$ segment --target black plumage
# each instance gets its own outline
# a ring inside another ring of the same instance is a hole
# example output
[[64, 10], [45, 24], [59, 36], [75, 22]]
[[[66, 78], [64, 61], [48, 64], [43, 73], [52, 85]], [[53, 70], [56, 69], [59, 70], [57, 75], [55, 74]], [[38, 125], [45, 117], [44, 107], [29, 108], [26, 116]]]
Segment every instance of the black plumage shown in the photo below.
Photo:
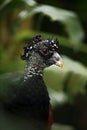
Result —
[[[0, 124], [0, 129], [3, 130], [48, 130], [49, 128], [49, 111], [50, 101], [49, 96], [46, 85], [45, 84], [42, 77], [43, 69], [53, 64], [55, 64], [61, 67], [62, 66], [62, 62], [61, 58], [58, 53], [57, 40], [53, 40], [49, 39], [43, 40], [39, 35], [35, 37], [34, 37], [30, 43], [29, 42], [25, 48], [24, 46], [24, 53], [22, 57], [21, 58], [26, 61], [25, 74], [15, 73], [6, 74], [1, 76], [0, 79], [0, 114], [1, 112], [0, 122], [2, 122], [2, 118], [3, 119], [8, 122], [6, 128], [3, 124], [2, 126], [3, 123]], [[11, 121], [13, 124], [12, 126], [10, 123]]]
[[[22, 114], [24, 116], [34, 116], [35, 119], [36, 117], [36, 116], [41, 119], [42, 118], [44, 118], [46, 120], [48, 116], [49, 104], [49, 98], [47, 89], [41, 76], [34, 76], [33, 78], [27, 79], [27, 81], [22, 83], [22, 82], [16, 85], [12, 84], [7, 90], [6, 95], [3, 95], [2, 101], [3, 101], [4, 108], [9, 110], [10, 111], [15, 112], [17, 114]], [[41, 117], [42, 113], [44, 115]], [[21, 84], [20, 85], [20, 86], [17, 85]], [[31, 86], [33, 87], [28, 87]], [[33, 114], [32, 112], [33, 110]]]

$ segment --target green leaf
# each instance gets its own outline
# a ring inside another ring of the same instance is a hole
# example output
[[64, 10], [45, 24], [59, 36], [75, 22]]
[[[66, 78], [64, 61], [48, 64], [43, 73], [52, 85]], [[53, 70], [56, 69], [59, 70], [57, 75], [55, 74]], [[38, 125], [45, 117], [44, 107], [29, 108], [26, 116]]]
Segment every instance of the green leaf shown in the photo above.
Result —
[[54, 6], [42, 5], [38, 5], [40, 6], [36, 6], [28, 10], [23, 11], [19, 14], [19, 18], [22, 20], [28, 17], [30, 17], [37, 13], [44, 13], [42, 14], [46, 15], [51, 18], [52, 21], [58, 21], [62, 23], [63, 25], [64, 23], [65, 29], [67, 32], [69, 36], [70, 43], [72, 43], [75, 48], [78, 48], [84, 37], [84, 33], [80, 23], [77, 15], [73, 12], [58, 8], [52, 7]]
[[55, 91], [59, 91], [59, 92], [63, 90], [63, 84], [64, 86], [63, 82], [64, 78], [65, 80], [66, 74], [62, 69], [57, 67], [54, 65], [53, 65], [49, 67], [44, 70], [44, 74], [43, 77], [48, 87], [49, 87], [55, 90]]
[[68, 102], [68, 98], [67, 94], [62, 91], [62, 92], [55, 91], [54, 89], [50, 89], [49, 87], [48, 92], [49, 90], [50, 101], [54, 110], [56, 107], [56, 106], [60, 104], [60, 105], [65, 103]]
[[64, 57], [64, 65], [65, 63], [63, 71], [65, 71], [67, 73], [66, 84], [65, 82], [67, 94], [69, 95], [69, 99], [70, 97], [72, 101], [72, 97], [73, 99], [76, 95], [81, 94], [85, 94], [86, 92], [87, 78], [87, 68], [80, 63], [72, 60], [66, 57]]
[[27, 5], [31, 6], [35, 6], [36, 4], [35, 0], [24, 0], [22, 1], [26, 2]]
[[4, 16], [8, 15], [6, 14], [11, 14], [9, 15], [13, 16], [15, 11], [20, 10], [18, 11], [26, 9], [27, 11], [28, 7], [31, 7], [36, 5], [36, 2], [33, 0], [14, 0], [16, 1], [12, 0], [5, 0], [1, 3], [0, 8], [0, 20], [1, 22], [4, 18]]

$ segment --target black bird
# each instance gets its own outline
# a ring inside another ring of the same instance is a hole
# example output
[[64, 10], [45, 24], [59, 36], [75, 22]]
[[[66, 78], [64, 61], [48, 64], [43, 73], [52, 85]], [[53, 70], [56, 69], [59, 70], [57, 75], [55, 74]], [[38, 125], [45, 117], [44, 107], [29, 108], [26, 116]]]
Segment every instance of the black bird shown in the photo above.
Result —
[[44, 68], [49, 66], [53, 64], [56, 64], [57, 66], [62, 67], [62, 60], [59, 54], [58, 53], [58, 45], [57, 47], [58, 42], [57, 40], [51, 39], [45, 39], [45, 40], [39, 35], [35, 37], [24, 47], [24, 53], [21, 57], [22, 59], [26, 61], [25, 72], [24, 74], [14, 73], [10, 73], [0, 76], [0, 130], [50, 130], [52, 121], [52, 113], [51, 108], [49, 95], [46, 87], [42, 77], [43, 71]]

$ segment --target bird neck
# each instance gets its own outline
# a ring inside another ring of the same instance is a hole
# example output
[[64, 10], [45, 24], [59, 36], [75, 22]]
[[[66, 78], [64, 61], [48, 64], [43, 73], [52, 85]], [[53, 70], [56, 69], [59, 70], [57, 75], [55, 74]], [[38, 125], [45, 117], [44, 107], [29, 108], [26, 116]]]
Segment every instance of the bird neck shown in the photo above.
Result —
[[33, 58], [33, 61], [32, 62], [28, 60], [25, 66], [24, 82], [25, 81], [28, 79], [33, 77], [34, 76], [41, 76], [42, 77], [44, 66], [43, 67], [42, 63], [39, 63], [42, 61], [39, 60], [38, 62], [38, 60]]
[[43, 60], [44, 59], [40, 57], [37, 53], [33, 52], [27, 61], [25, 66], [25, 70], [24, 81], [25, 81], [30, 78], [34, 76], [41, 76], [42, 78], [43, 70], [46, 66], [46, 65]]

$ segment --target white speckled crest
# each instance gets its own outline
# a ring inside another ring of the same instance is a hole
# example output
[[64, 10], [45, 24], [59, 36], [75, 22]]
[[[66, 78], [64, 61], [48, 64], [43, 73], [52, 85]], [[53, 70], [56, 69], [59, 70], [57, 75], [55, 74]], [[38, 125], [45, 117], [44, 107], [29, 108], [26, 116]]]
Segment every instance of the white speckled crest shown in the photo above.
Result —
[[[52, 51], [58, 51], [58, 45], [57, 47], [58, 42], [56, 38], [56, 40], [50, 39], [43, 40], [39, 34], [38, 36], [34, 37], [32, 41], [31, 42], [27, 44], [28, 45], [24, 47], [24, 55], [22, 57], [23, 60], [27, 60], [28, 58], [31, 54], [33, 50], [37, 52], [41, 52], [39, 53], [42, 54], [43, 56], [47, 53], [45, 53], [47, 49], [47, 51], [51, 52], [47, 54], [50, 55], [51, 55]], [[43, 49], [45, 52], [43, 54]], [[46, 50], [44, 50], [45, 48]]]

